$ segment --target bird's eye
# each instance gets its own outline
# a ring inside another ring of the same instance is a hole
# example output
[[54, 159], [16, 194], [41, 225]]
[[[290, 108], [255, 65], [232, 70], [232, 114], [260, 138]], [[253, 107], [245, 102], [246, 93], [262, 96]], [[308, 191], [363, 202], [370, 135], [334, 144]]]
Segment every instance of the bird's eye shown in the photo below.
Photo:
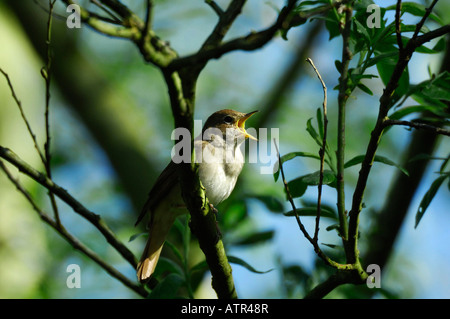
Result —
[[224, 117], [224, 122], [228, 124], [231, 124], [233, 122], [233, 118], [232, 117], [227, 115], [227, 116]]

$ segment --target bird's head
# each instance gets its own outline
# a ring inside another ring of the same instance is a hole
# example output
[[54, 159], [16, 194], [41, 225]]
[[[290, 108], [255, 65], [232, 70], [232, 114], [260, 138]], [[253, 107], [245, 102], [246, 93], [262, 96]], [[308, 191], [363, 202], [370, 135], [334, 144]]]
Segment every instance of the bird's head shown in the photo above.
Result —
[[242, 139], [242, 142], [246, 137], [257, 141], [257, 138], [249, 134], [245, 129], [245, 123], [252, 115], [259, 111], [255, 111], [248, 113], [244, 113], [229, 109], [225, 109], [216, 112], [211, 115], [207, 120], [203, 128], [202, 133], [203, 139], [210, 139], [211, 135], [218, 135], [219, 131], [221, 133], [223, 138], [228, 141], [236, 139]]

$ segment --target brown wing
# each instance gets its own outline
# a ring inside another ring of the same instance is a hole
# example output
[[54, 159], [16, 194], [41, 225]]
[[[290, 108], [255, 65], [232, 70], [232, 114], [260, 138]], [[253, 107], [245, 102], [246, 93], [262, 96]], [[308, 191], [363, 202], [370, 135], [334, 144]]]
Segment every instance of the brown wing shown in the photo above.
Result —
[[157, 179], [155, 183], [149, 193], [148, 198], [135, 224], [136, 227], [145, 216], [145, 215], [157, 205], [161, 199], [165, 197], [172, 188], [178, 181], [178, 176], [176, 164], [171, 161], [162, 172]]

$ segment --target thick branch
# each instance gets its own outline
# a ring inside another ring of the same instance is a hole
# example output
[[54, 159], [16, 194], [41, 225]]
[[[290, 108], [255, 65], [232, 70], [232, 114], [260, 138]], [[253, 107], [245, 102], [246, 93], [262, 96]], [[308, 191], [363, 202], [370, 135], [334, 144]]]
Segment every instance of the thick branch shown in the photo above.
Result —
[[[251, 51], [260, 48], [270, 41], [275, 35], [277, 31], [283, 28], [284, 24], [288, 19], [290, 13], [293, 9], [296, 3], [296, 0], [289, 0], [288, 4], [283, 8], [274, 24], [267, 29], [257, 32], [253, 32], [245, 36], [234, 39], [219, 45], [209, 46], [203, 46], [203, 49], [192, 55], [176, 59], [171, 62], [168, 68], [171, 70], [177, 70], [184, 67], [206, 63], [208, 60], [220, 58], [223, 55], [229, 52], [238, 50]], [[210, 41], [217, 42], [218, 39], [222, 39], [218, 35], [210, 36]], [[219, 21], [220, 28], [225, 31], [224, 26], [227, 26], [227, 24], [220, 25]], [[235, 1], [232, 3], [236, 3], [240, 1]]]
[[164, 74], [167, 85], [176, 127], [183, 127], [188, 129], [191, 133], [191, 146], [192, 154], [190, 163], [179, 163], [178, 168], [183, 199], [190, 213], [191, 219], [190, 226], [192, 231], [198, 239], [200, 247], [205, 255], [206, 261], [212, 274], [212, 285], [219, 299], [235, 299], [237, 296], [232, 275], [232, 270], [225, 253], [224, 247], [217, 230], [217, 224], [215, 215], [210, 206], [206, 197], [205, 191], [198, 176], [198, 166], [193, 159], [195, 158], [193, 143], [193, 114], [195, 95], [195, 79], [185, 77], [183, 82], [177, 72], [168, 72]]

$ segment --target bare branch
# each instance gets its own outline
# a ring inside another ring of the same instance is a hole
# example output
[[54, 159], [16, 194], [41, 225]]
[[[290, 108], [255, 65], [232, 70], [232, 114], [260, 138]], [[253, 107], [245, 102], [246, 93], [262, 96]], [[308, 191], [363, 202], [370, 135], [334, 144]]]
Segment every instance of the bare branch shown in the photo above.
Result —
[[426, 9], [426, 11], [424, 15], [420, 21], [417, 25], [413, 35], [412, 38], [413, 39], [417, 38], [417, 37], [425, 22], [427, 20], [438, 0], [433, 0], [433, 1], [430, 6]]
[[323, 137], [322, 146], [319, 153], [320, 157], [320, 165], [319, 178], [318, 191], [317, 212], [315, 230], [313, 239], [317, 244], [318, 238], [319, 226], [320, 222], [321, 208], [321, 204], [323, 181], [324, 161], [325, 155], [325, 151], [327, 140], [327, 128], [328, 124], [327, 111], [327, 88], [319, 72], [311, 59], [307, 57], [306, 61], [311, 64], [319, 79], [322, 85], [324, 97], [323, 100]]
[[443, 135], [450, 136], [450, 130], [423, 123], [407, 121], [399, 120], [394, 120], [388, 119], [383, 122], [383, 123], [385, 127], [389, 126], [398, 125], [406, 126], [417, 129], [421, 129], [426, 130], [439, 134]]
[[[345, 131], [346, 105], [349, 95], [348, 91], [349, 73], [348, 71], [350, 62], [352, 55], [350, 49], [350, 34], [351, 30], [352, 8], [350, 7], [345, 7], [345, 23], [341, 29], [343, 46], [342, 51], [342, 66], [341, 75], [339, 79], [338, 110], [338, 132], [336, 158], [337, 156], [337, 203], [339, 219], [339, 231], [344, 243], [344, 248], [347, 247], [346, 242], [348, 238], [348, 228], [345, 204], [344, 175], [345, 153], [345, 142], [346, 138]], [[346, 249], [346, 256], [350, 255]], [[351, 262], [356, 262], [353, 259]]]
[[[52, 179], [51, 168], [51, 163], [50, 140], [51, 140], [50, 133], [50, 121], [49, 117], [50, 99], [50, 89], [52, 73], [51, 71], [52, 65], [51, 42], [52, 20], [52, 15], [54, 7], [56, 0], [49, 0], [49, 11], [47, 25], [47, 37], [46, 41], [47, 49], [47, 59], [45, 67], [41, 70], [41, 74], [45, 81], [46, 92], [45, 99], [45, 124], [46, 140], [44, 145], [45, 159], [44, 165], [48, 178]], [[59, 216], [59, 212], [55, 197], [52, 192], [48, 192], [49, 197], [54, 214], [57, 225], [62, 226]]]
[[274, 143], [277, 153], [278, 158], [278, 162], [280, 166], [281, 175], [284, 186], [287, 196], [292, 208], [298, 225], [300, 230], [308, 241], [312, 244], [317, 255], [328, 265], [337, 269], [344, 270], [353, 270], [355, 265], [349, 264], [340, 264], [334, 261], [325, 254], [320, 248], [317, 241], [312, 238], [309, 234], [301, 221], [296, 207], [289, 189], [288, 183], [287, 183], [285, 178], [284, 171], [281, 159], [280, 154], [276, 140], [274, 138]]
[[399, 0], [397, 2], [395, 17], [396, 32], [397, 42], [399, 49], [400, 52], [403, 51], [403, 44], [401, 36], [401, 26], [400, 28], [401, 22], [400, 18], [401, 12], [402, 2], [403, 1]]
[[205, 3], [209, 5], [220, 18], [224, 13], [223, 9], [213, 0], [205, 0]]
[[[296, 3], [296, 0], [289, 0], [288, 4], [281, 11], [277, 19], [273, 24], [273, 25], [259, 32], [252, 32], [248, 35], [231, 40], [220, 45], [219, 42], [223, 37], [221, 33], [217, 33], [218, 29], [224, 31], [228, 23], [221, 23], [220, 20], [216, 27], [216, 31], [211, 35], [202, 47], [203, 48], [196, 53], [185, 57], [178, 58], [173, 60], [167, 68], [171, 70], [176, 70], [190, 66], [205, 63], [209, 60], [216, 59], [229, 52], [237, 50], [250, 51], [260, 48], [270, 41], [275, 35], [278, 30], [282, 29], [290, 13], [293, 9]], [[238, 9], [237, 3], [246, 1], [235, 1], [230, 4], [229, 10], [231, 7], [234, 2], [237, 6], [232, 10]], [[230, 18], [235, 18], [230, 13]]]
[[0, 68], [0, 71], [4, 76], [5, 77], [11, 92], [13, 98], [15, 102], [19, 109], [21, 115], [26, 125], [28, 131], [33, 141], [35, 149], [36, 149], [42, 162], [45, 164], [45, 157], [41, 150], [40, 149], [37, 141], [36, 136], [32, 130], [30, 123], [29, 123], [27, 118], [22, 107], [21, 101], [18, 98], [16, 94], [12, 83], [7, 73]]
[[5, 173], [8, 178], [24, 196], [43, 221], [54, 229], [71, 245], [96, 263], [112, 276], [143, 297], [147, 297], [148, 293], [143, 287], [136, 284], [130, 280], [117, 270], [105, 261], [98, 255], [88, 247], [84, 245], [81, 241], [67, 231], [61, 224], [54, 220], [47, 214], [39, 208], [31, 196], [14, 176], [9, 171], [2, 161], [0, 159], [0, 167]]
[[100, 216], [90, 211], [86, 208], [77, 200], [73, 197], [64, 189], [55, 183], [44, 174], [37, 171], [28, 164], [18, 157], [15, 153], [8, 149], [0, 146], [0, 157], [4, 159], [17, 168], [23, 173], [31, 178], [46, 188], [57, 196], [63, 201], [71, 207], [74, 211], [82, 216], [94, 225], [111, 245], [136, 269], [137, 262], [134, 255], [116, 236], [101, 218]]

